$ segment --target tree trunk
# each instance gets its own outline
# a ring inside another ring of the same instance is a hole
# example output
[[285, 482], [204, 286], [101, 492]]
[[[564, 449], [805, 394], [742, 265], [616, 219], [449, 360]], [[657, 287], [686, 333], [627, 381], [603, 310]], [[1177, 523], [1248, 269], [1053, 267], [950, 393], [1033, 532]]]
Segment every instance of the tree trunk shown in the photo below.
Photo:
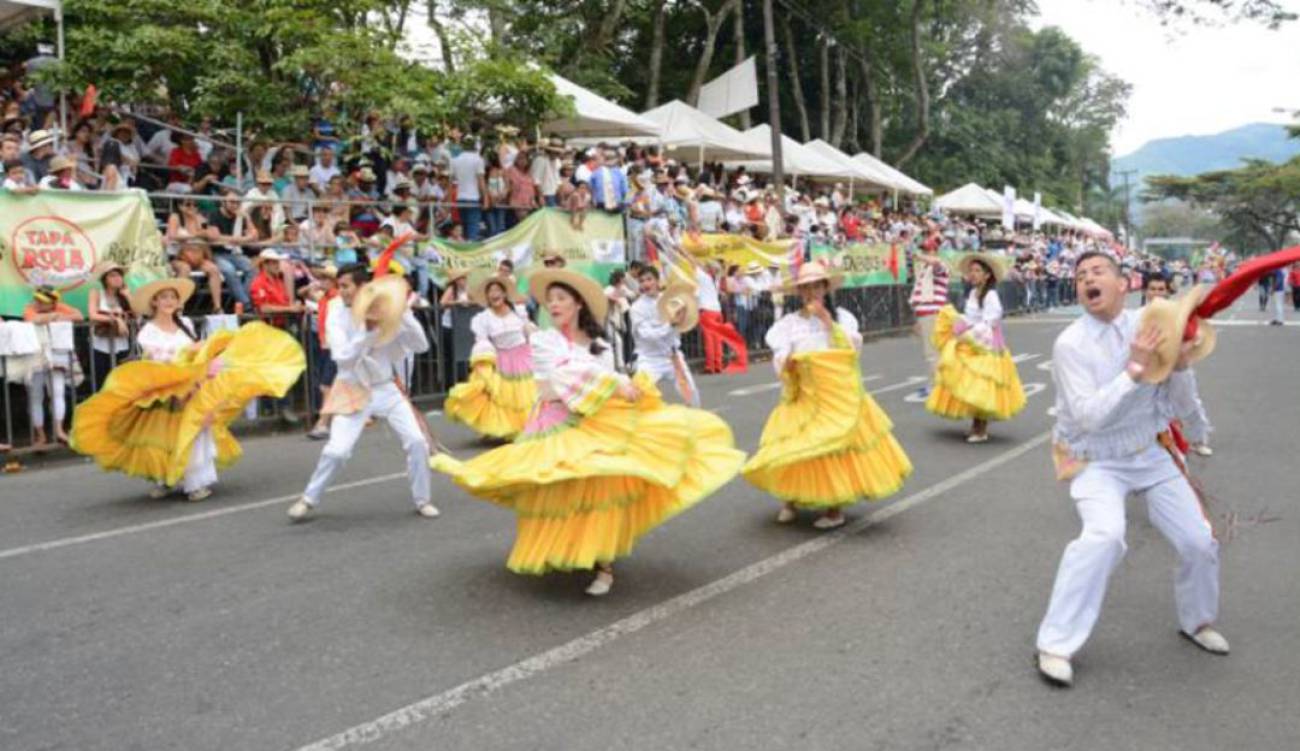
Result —
[[819, 92], [820, 116], [820, 138], [830, 141], [830, 106], [831, 98], [829, 64], [829, 46], [828, 39], [823, 36], [820, 41], [819, 48], [819, 78], [820, 88]]
[[863, 57], [859, 57], [860, 82], [863, 87], [869, 109], [868, 150], [877, 158], [881, 157], [883, 137], [883, 122], [879, 97], [879, 90], [874, 78], [872, 65]]
[[917, 100], [917, 131], [909, 145], [895, 163], [896, 166], [901, 167], [911, 160], [919, 151], [928, 139], [930, 99], [921, 48], [921, 14], [923, 0], [914, 0], [911, 18], [911, 48]]
[[501, 7], [494, 3], [488, 6], [488, 18], [492, 42], [497, 45], [504, 45], [507, 29], [507, 16]]
[[652, 38], [649, 63], [649, 79], [645, 109], [651, 109], [658, 106], [662, 62], [665, 40], [666, 14], [666, 0], [657, 0], [652, 23]]
[[833, 110], [834, 114], [829, 142], [838, 149], [843, 140], [845, 131], [848, 106], [846, 64], [846, 55], [842, 46], [837, 46], [836, 63], [835, 100], [833, 104]]
[[686, 101], [692, 106], [697, 106], [700, 89], [705, 82], [712, 60], [717, 37], [725, 20], [740, 0], [726, 0], [715, 13], [711, 13], [702, 3], [699, 7], [705, 15], [706, 29], [706, 39], [689, 88]]
[[848, 98], [849, 108], [847, 131], [844, 138], [844, 150], [848, 153], [861, 150], [858, 139], [859, 125], [859, 98], [861, 93], [857, 79], [850, 82], [850, 93]]
[[[735, 64], [740, 65], [746, 59], [745, 34], [745, 23], [744, 4], [743, 0], [736, 6], [733, 25], [735, 53]], [[747, 130], [752, 126], [749, 109], [745, 109], [739, 113], [741, 130]]]
[[454, 73], [456, 68], [451, 43], [445, 27], [437, 16], [437, 0], [428, 0], [427, 7], [427, 23], [433, 31], [438, 40], [441, 55], [446, 73]]
[[781, 21], [786, 49], [786, 56], [791, 80], [792, 98], [796, 106], [799, 119], [801, 142], [805, 143], [811, 140], [811, 131], [809, 118], [799, 73], [797, 50], [794, 44], [793, 37], [788, 17], [782, 16]]

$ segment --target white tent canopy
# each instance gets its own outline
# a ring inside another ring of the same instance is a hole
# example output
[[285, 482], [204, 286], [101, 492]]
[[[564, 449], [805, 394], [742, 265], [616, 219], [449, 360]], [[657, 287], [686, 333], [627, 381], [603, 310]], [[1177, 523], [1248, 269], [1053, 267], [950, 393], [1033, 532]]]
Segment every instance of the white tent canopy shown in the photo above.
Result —
[[934, 204], [939, 208], [950, 213], [965, 214], [970, 214], [978, 216], [1000, 216], [1002, 212], [1002, 205], [1000, 200], [996, 200], [988, 191], [974, 183], [969, 183], [935, 199]]
[[[857, 173], [846, 166], [837, 163], [824, 157], [813, 150], [782, 134], [782, 155], [784, 172], [792, 176], [825, 179], [856, 179]], [[767, 124], [760, 124], [743, 133], [746, 145], [751, 148], [757, 148], [764, 144], [770, 144], [771, 130]], [[762, 161], [744, 160], [726, 163], [728, 167], [743, 167], [748, 171], [762, 173], [772, 173], [772, 162], [770, 158]]]
[[770, 145], [751, 143], [742, 132], [679, 100], [675, 100], [642, 113], [641, 117], [659, 125], [663, 129], [657, 139], [639, 139], [659, 142], [665, 151], [672, 152], [683, 161], [728, 161], [754, 159], [770, 159]]
[[915, 195], [933, 195], [932, 189], [872, 155], [864, 152], [852, 156], [853, 161], [874, 171], [891, 181], [896, 190], [900, 192]]
[[661, 126], [558, 75], [552, 73], [548, 76], [560, 95], [571, 97], [575, 112], [572, 116], [545, 122], [541, 127], [542, 132], [568, 138], [585, 137], [611, 137], [660, 136]]
[[869, 188], [889, 190], [897, 189], [897, 185], [893, 184], [885, 175], [856, 162], [850, 156], [823, 140], [815, 139], [803, 145], [825, 158], [841, 165], [855, 173], [849, 178], [856, 183]]
[[0, 30], [5, 30], [25, 22], [31, 18], [47, 13], [52, 13], [57, 19], [61, 13], [61, 0], [0, 0]]

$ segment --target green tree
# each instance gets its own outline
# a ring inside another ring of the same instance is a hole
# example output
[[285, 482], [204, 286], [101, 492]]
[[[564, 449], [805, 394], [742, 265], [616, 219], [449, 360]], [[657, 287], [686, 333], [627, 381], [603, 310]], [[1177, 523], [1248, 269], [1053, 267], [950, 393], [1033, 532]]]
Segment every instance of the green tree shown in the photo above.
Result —
[[1143, 201], [1175, 199], [1212, 211], [1220, 217], [1230, 236], [1244, 251], [1272, 250], [1283, 247], [1291, 233], [1300, 232], [1300, 156], [1281, 164], [1275, 164], [1261, 160], [1249, 160], [1242, 168], [1211, 172], [1191, 177], [1165, 175], [1148, 177]]

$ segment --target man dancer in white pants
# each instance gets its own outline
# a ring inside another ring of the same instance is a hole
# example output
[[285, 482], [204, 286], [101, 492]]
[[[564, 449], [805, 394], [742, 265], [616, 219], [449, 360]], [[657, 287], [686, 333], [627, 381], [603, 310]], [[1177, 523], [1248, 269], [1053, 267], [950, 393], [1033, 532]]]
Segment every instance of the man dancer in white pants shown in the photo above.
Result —
[[428, 464], [430, 445], [413, 407], [395, 380], [408, 356], [428, 351], [429, 343], [423, 327], [408, 308], [403, 312], [399, 329], [392, 341], [381, 344], [371, 322], [362, 327], [354, 321], [351, 306], [362, 286], [367, 283], [368, 274], [364, 266], [356, 265], [339, 271], [339, 296], [328, 304], [325, 324], [327, 344], [338, 369], [329, 402], [339, 405], [330, 425], [329, 437], [303, 496], [287, 511], [293, 521], [305, 520], [318, 509], [323, 494], [336, 474], [346, 463], [367, 422], [373, 417], [384, 418], [399, 437], [406, 456], [412, 498], [419, 515], [426, 518], [438, 517], [439, 511], [431, 502], [431, 470]]
[[1073, 682], [1072, 657], [1087, 640], [1100, 613], [1108, 578], [1125, 552], [1125, 497], [1132, 491], [1146, 496], [1150, 520], [1175, 547], [1181, 562], [1174, 582], [1178, 619], [1182, 634], [1208, 653], [1228, 654], [1228, 641], [1212, 627], [1219, 611], [1219, 548], [1193, 490], [1167, 450], [1156, 441], [1171, 419], [1186, 416], [1195, 410], [1195, 398], [1186, 364], [1186, 345], [1173, 373], [1162, 384], [1150, 385], [1138, 380], [1150, 365], [1163, 336], [1157, 329], [1137, 331], [1138, 314], [1124, 309], [1127, 281], [1114, 258], [1099, 252], [1083, 253], [1076, 266], [1076, 289], [1086, 314], [1060, 334], [1053, 348], [1053, 376], [1057, 390], [1054, 456], [1059, 477], [1070, 480], [1070, 494], [1082, 522], [1081, 534], [1067, 546], [1061, 559], [1048, 608], [1037, 635], [1038, 667], [1042, 676], [1053, 685], [1070, 686]]
[[638, 280], [641, 293], [630, 310], [637, 371], [647, 373], [656, 383], [665, 376], [674, 382], [679, 395], [689, 406], [700, 407], [699, 396], [689, 369], [680, 350], [680, 335], [672, 323], [663, 321], [657, 306], [661, 295], [659, 272], [651, 266], [646, 266], [640, 271]]

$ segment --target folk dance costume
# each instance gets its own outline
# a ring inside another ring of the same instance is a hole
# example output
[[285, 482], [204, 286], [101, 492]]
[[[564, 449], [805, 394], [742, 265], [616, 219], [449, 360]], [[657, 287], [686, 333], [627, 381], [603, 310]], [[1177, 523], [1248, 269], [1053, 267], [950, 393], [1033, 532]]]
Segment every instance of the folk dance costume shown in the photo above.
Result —
[[1108, 323], [1087, 313], [1061, 333], [1053, 347], [1053, 377], [1057, 391], [1053, 454], [1059, 479], [1066, 480], [1083, 526], [1080, 535], [1066, 547], [1059, 566], [1048, 608], [1037, 634], [1040, 672], [1051, 682], [1069, 686], [1073, 676], [1068, 660], [1086, 643], [1099, 615], [1109, 577], [1125, 552], [1125, 496], [1138, 491], [1146, 496], [1150, 520], [1177, 550], [1180, 561], [1175, 580], [1177, 615], [1182, 632], [1207, 651], [1227, 653], [1227, 641], [1211, 628], [1219, 608], [1219, 547], [1196, 494], [1176, 458], [1167, 448], [1169, 420], [1192, 414], [1197, 407], [1191, 371], [1173, 371], [1187, 310], [1168, 337], [1174, 348], [1153, 366], [1143, 368], [1129, 363], [1132, 342], [1150, 320], [1154, 302], [1144, 313], [1142, 324], [1137, 313], [1124, 311]]
[[[721, 304], [716, 284], [713, 278], [702, 269], [695, 268], [695, 279], [698, 292], [699, 324], [705, 352], [705, 373], [743, 373], [747, 371], [748, 359], [747, 346], [743, 338], [733, 325], [724, 321], [721, 311]], [[730, 346], [736, 359], [724, 369], [724, 344]]]
[[[515, 573], [540, 575], [552, 570], [605, 568], [616, 559], [627, 556], [642, 535], [705, 498], [737, 473], [745, 457], [734, 446], [730, 428], [712, 413], [664, 403], [648, 375], [638, 374], [629, 380], [641, 392], [635, 403], [616, 393], [629, 383], [628, 377], [615, 371], [613, 354], [606, 343], [599, 354], [576, 344], [556, 330], [545, 330], [531, 338], [540, 399], [523, 432], [514, 442], [462, 462], [440, 453], [430, 463], [475, 496], [513, 510], [517, 516], [517, 536], [506, 566]], [[597, 321], [604, 317], [606, 302], [598, 284], [577, 273], [558, 269], [535, 271], [530, 282], [534, 297], [542, 300], [557, 282], [577, 291]], [[613, 578], [597, 590], [598, 579], [587, 592], [605, 595]]]
[[[376, 278], [361, 288], [350, 310], [339, 297], [330, 302], [326, 318], [326, 335], [331, 356], [337, 365], [337, 374], [323, 410], [333, 414], [326, 445], [301, 499], [290, 508], [289, 516], [296, 521], [306, 518], [319, 507], [323, 495], [337, 473], [344, 467], [369, 420], [382, 417], [399, 437], [405, 456], [412, 500], [421, 517], [435, 517], [440, 513], [431, 502], [431, 474], [427, 465], [431, 439], [398, 379], [407, 356], [428, 351], [429, 343], [424, 327], [407, 307], [409, 288], [402, 277], [390, 275]], [[367, 316], [373, 306], [382, 301], [382, 312], [376, 328], [367, 329]]]
[[[835, 310], [835, 321], [829, 329], [807, 310], [786, 314], [774, 324], [765, 337], [783, 385], [782, 399], [766, 421], [759, 448], [742, 470], [747, 480], [788, 504], [777, 519], [783, 523], [794, 520], [793, 507], [829, 511], [816, 525], [823, 529], [843, 524], [839, 509], [866, 499], [881, 499], [898, 491], [914, 468], [892, 433], [892, 422], [863, 387], [857, 352], [862, 342], [856, 319], [843, 308]], [[838, 283], [817, 261], [802, 266], [795, 287], [823, 281]]]
[[[283, 397], [305, 369], [305, 357], [298, 342], [284, 331], [253, 321], [234, 331], [220, 331], [200, 342], [191, 337], [194, 328], [183, 318], [171, 333], [151, 322], [142, 327], [138, 338], [145, 360], [125, 363], [111, 370], [101, 390], [75, 410], [72, 437], [72, 448], [95, 459], [100, 467], [157, 482], [154, 497], [161, 497], [178, 484], [192, 501], [206, 498], [217, 479], [217, 469], [232, 466], [243, 452], [228, 428], [250, 401], [259, 397]], [[186, 279], [168, 279], [145, 285], [132, 294], [131, 303], [137, 313], [147, 314], [155, 296], [167, 289], [177, 292], [180, 308], [193, 292], [194, 284]]]
[[[698, 310], [693, 290], [685, 285], [673, 284], [666, 290], [655, 295], [641, 294], [631, 308], [632, 329], [635, 344], [637, 372], [646, 376], [656, 386], [661, 379], [667, 378], [672, 382], [683, 401], [693, 407], [700, 407], [699, 394], [689, 368], [681, 351], [680, 339], [682, 331], [688, 331], [698, 323]], [[676, 325], [672, 322], [680, 310], [681, 323]]]
[[[529, 337], [534, 326], [514, 309], [514, 280], [492, 275], [474, 285], [471, 297], [487, 308], [472, 319], [470, 325], [476, 339], [471, 354], [469, 380], [454, 387], [449, 393], [444, 406], [444, 414], [451, 420], [465, 424], [483, 436], [510, 440], [522, 431], [537, 396]], [[498, 283], [506, 292], [508, 311], [502, 316], [486, 305], [486, 286]]]
[[[1008, 420], [1024, 408], [1026, 399], [1016, 366], [1006, 345], [1002, 327], [1003, 309], [996, 288], [988, 288], [981, 298], [979, 289], [973, 289], [968, 296], [962, 314], [949, 304], [936, 314], [932, 342], [939, 355], [934, 384], [925, 404], [927, 410], [941, 417], [956, 420], [973, 419], [978, 422], [967, 441], [980, 442], [987, 440], [987, 433], [979, 428], [989, 420]], [[1002, 261], [998, 257], [971, 255], [961, 259], [963, 268], [979, 262], [992, 276], [994, 283], [1001, 277]]]

